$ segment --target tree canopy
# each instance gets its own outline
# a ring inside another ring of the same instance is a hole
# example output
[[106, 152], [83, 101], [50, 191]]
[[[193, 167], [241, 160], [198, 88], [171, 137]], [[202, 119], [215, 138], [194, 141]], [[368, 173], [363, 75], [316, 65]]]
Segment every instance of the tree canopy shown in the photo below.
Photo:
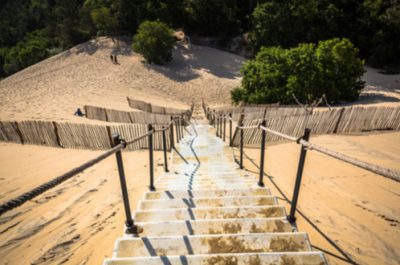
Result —
[[236, 0], [229, 1], [217, 0], [178, 0], [174, 1], [162, 0], [5, 0], [0, 2], [0, 77], [9, 75], [40, 60], [52, 55], [57, 51], [64, 50], [98, 35], [135, 35], [140, 24], [148, 20], [152, 21], [159, 20], [174, 29], [183, 29], [187, 34], [219, 38], [224, 40], [248, 33], [248, 45], [254, 56], [262, 47], [279, 46], [286, 48], [295, 47], [301, 43], [317, 43], [318, 41], [337, 37], [349, 39], [360, 51], [360, 55], [374, 66], [383, 67], [400, 64], [400, 5], [398, 0], [340, 0], [336, 1], [320, 0]]
[[286, 49], [279, 47], [263, 47], [253, 60], [247, 61], [241, 70], [243, 77], [241, 86], [232, 91], [232, 98], [234, 103], [244, 102], [247, 103], [271, 103], [280, 102], [286, 104], [291, 104], [295, 103], [295, 99], [293, 95], [302, 102], [310, 103], [320, 98], [325, 94], [330, 103], [337, 103], [343, 101], [352, 101], [358, 98], [358, 96], [363, 86], [361, 76], [364, 72], [363, 65], [363, 61], [358, 58], [358, 51], [348, 39], [340, 39], [336, 38], [313, 44], [301, 44], [294, 48]]
[[142, 54], [146, 60], [150, 63], [163, 64], [172, 60], [172, 50], [175, 42], [175, 38], [173, 35], [173, 30], [169, 28], [166, 24], [159, 21], [145, 21], [140, 25], [137, 33], [134, 37], [132, 46], [134, 51]]

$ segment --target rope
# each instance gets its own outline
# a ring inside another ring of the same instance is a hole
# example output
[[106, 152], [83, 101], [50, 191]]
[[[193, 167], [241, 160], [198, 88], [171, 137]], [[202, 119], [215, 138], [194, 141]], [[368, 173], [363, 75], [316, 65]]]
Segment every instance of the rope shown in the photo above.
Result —
[[155, 132], [154, 128], [153, 130], [149, 131], [145, 134], [136, 138], [132, 139], [133, 140], [127, 141], [124, 143], [127, 145], [129, 145], [148, 136], [155, 133]]
[[400, 182], [400, 172], [378, 166], [376, 165], [361, 161], [357, 159], [337, 152], [311, 143], [301, 139], [299, 143], [311, 150], [315, 150], [319, 152], [324, 154], [342, 161], [367, 170], [372, 172]]
[[266, 131], [279, 136], [288, 140], [296, 142], [298, 141], [298, 138], [290, 136], [286, 134], [282, 133], [279, 132], [268, 128], [264, 126], [260, 125], [259, 128]]
[[261, 126], [257, 125], [253, 125], [255, 126], [237, 126], [238, 129], [257, 129]]
[[400, 182], [400, 172], [378, 166], [376, 165], [361, 161], [357, 159], [337, 152], [311, 143], [300, 138], [293, 137], [283, 133], [278, 132], [260, 125], [259, 128], [266, 131], [279, 136], [288, 140], [296, 142], [306, 147], [311, 150], [315, 150], [319, 152], [345, 162], [364, 169], [383, 176], [391, 179]]
[[6, 212], [11, 210], [19, 206], [41, 194], [50, 189], [74, 176], [79, 173], [101, 161], [120, 150], [124, 148], [124, 144], [122, 143], [117, 145], [111, 149], [104, 153], [89, 161], [88, 161], [81, 165], [73, 169], [62, 175], [57, 177], [52, 180], [45, 183], [37, 187], [32, 190], [25, 193], [5, 203], [0, 205], [0, 216]]

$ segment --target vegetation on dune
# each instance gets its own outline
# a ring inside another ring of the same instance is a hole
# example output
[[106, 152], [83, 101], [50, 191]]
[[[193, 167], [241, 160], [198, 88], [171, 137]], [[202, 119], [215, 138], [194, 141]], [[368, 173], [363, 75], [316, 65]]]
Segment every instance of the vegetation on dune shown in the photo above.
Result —
[[150, 63], [163, 64], [172, 60], [172, 52], [175, 42], [175, 38], [173, 35], [174, 31], [167, 26], [166, 24], [159, 21], [146, 21], [140, 25], [137, 33], [134, 37], [132, 47], [134, 51], [139, 53], [143, 55], [146, 60]]
[[363, 61], [357, 57], [358, 51], [348, 39], [340, 39], [336, 38], [331, 40], [321, 41], [317, 45], [313, 44], [301, 44], [294, 48], [286, 49], [279, 47], [275, 47], [261, 48], [254, 59], [246, 62], [241, 71], [243, 76], [241, 86], [231, 91], [233, 103], [245, 102], [246, 103], [270, 103], [279, 102], [287, 104], [296, 103], [293, 95], [302, 102], [311, 102], [325, 95], [331, 104], [343, 101], [351, 101], [357, 99], [360, 92], [364, 84], [360, 78], [364, 71], [363, 66]]
[[347, 38], [359, 49], [361, 57], [373, 66], [385, 68], [400, 64], [400, 5], [398, 0], [341, 0], [337, 1], [319, 0], [246, 0], [242, 1], [206, 0], [179, 0], [175, 1], [159, 0], [6, 0], [0, 2], [0, 76], [4, 77], [47, 57], [99, 35], [117, 36], [122, 35], [134, 35], [144, 21], [161, 21], [173, 29], [181, 28], [189, 35], [196, 35], [219, 38], [225, 40], [247, 33], [248, 47], [255, 56], [262, 47], [279, 46], [283, 48], [292, 48], [302, 43], [318, 43], [318, 41], [334, 38]]

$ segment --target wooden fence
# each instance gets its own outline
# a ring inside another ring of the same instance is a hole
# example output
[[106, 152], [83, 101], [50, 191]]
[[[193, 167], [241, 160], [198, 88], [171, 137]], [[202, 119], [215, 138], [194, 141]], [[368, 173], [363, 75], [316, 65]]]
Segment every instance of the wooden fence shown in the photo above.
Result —
[[290, 105], [268, 104], [261, 105], [248, 105], [240, 107], [220, 107], [209, 109], [210, 110], [217, 115], [223, 115], [232, 114], [232, 118], [237, 122], [243, 113], [244, 115], [244, 120], [248, 120], [261, 119], [264, 117], [276, 116], [297, 115], [302, 115], [309, 114], [305, 109], [296, 105]]
[[138, 100], [132, 99], [128, 97], [127, 96], [127, 100], [130, 107], [136, 109], [147, 112], [151, 113], [160, 114], [177, 115], [181, 115], [188, 112], [190, 110], [186, 110], [171, 108], [154, 105], [150, 103]]
[[[292, 136], [299, 137], [303, 134], [305, 128], [310, 128], [313, 135], [324, 134], [339, 134], [354, 133], [377, 130], [400, 130], [400, 107], [348, 107], [346, 108], [336, 108], [329, 110], [315, 111], [311, 114], [306, 115], [302, 114], [296, 115], [275, 115], [271, 114], [266, 116], [267, 127], [272, 129]], [[244, 145], [249, 147], [254, 146], [259, 146], [261, 139], [261, 130], [257, 129], [244, 129]], [[260, 124], [263, 119], [256, 119], [252, 120], [244, 120], [244, 126], [252, 126]], [[278, 136], [267, 133], [267, 142], [273, 142], [283, 140]], [[236, 130], [233, 139], [233, 145], [238, 146], [240, 142], [239, 134]]]
[[[78, 149], [103, 150], [112, 147], [112, 134], [116, 133], [120, 134], [122, 138], [128, 141], [146, 133], [148, 125], [144, 124], [99, 125], [71, 123], [62, 123], [47, 121], [0, 121], [0, 141], [24, 144], [31, 144], [48, 146], [65, 148]], [[148, 148], [148, 139], [145, 138], [135, 143], [127, 146], [125, 150], [136, 150], [144, 148]], [[154, 150], [163, 150], [162, 139], [162, 132], [156, 132], [153, 136], [153, 142]], [[167, 148], [170, 151], [170, 135], [168, 130], [166, 134]], [[160, 124], [153, 127], [157, 130], [163, 128]]]
[[104, 108], [100, 107], [84, 105], [86, 117], [90, 119], [121, 123], [130, 123], [149, 124], [147, 123], [164, 125], [170, 123], [172, 115], [159, 114], [140, 112], [133, 112], [135, 111], [130, 112]]

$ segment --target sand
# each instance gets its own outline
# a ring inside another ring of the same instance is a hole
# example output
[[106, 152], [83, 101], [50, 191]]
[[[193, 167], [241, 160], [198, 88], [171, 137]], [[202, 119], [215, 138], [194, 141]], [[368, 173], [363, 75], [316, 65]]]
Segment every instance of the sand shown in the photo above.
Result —
[[[85, 104], [130, 111], [125, 97], [144, 100], [158, 105], [184, 109], [188, 107], [194, 96], [199, 104], [202, 95], [207, 102], [229, 102], [229, 91], [240, 83], [239, 70], [244, 58], [210, 48], [191, 45], [190, 49], [178, 46], [174, 51], [174, 61], [166, 66], [158, 66], [145, 64], [142, 57], [131, 52], [129, 41], [122, 44], [122, 54], [118, 56], [119, 65], [112, 64], [108, 56], [114, 47], [110, 39], [100, 38], [77, 46], [67, 51], [36, 64], [5, 79], [0, 82], [0, 120], [21, 120], [30, 119], [95, 123], [102, 123], [73, 116], [74, 111]], [[104, 161], [18, 208], [0, 217], [0, 264], [100, 264], [105, 257], [110, 257], [115, 240], [123, 234], [124, 217], [115, 158], [110, 156]], [[99, 151], [73, 150], [4, 143], [0, 143], [0, 203], [19, 195], [99, 154]], [[132, 209], [136, 209], [137, 201], [147, 189], [148, 181], [148, 151], [124, 152], [124, 158]], [[162, 172], [161, 154], [156, 153], [156, 177]]]
[[202, 97], [211, 104], [223, 102], [230, 103], [229, 91], [234, 87], [240, 84], [239, 69], [245, 58], [211, 48], [193, 45], [188, 49], [179, 45], [174, 51], [174, 60], [166, 66], [151, 65], [144, 62], [142, 56], [132, 53], [129, 41], [121, 43], [121, 53], [118, 57], [119, 65], [112, 64], [109, 56], [114, 47], [110, 39], [100, 38], [80, 45], [25, 69], [5, 79], [0, 82], [0, 120], [15, 120], [31, 119], [82, 122], [82, 119], [72, 116], [76, 109], [86, 104], [100, 106], [122, 110], [132, 110], [127, 106], [126, 96], [155, 104], [177, 108], [187, 108], [195, 96], [198, 103]]
[[[400, 251], [398, 247], [400, 236], [400, 183], [318, 153], [310, 150], [307, 155], [298, 205], [303, 213], [359, 264], [397, 264], [400, 259]], [[371, 163], [375, 163], [391, 169], [400, 170], [400, 132], [353, 136], [345, 136], [329, 135], [312, 137], [311, 141], [315, 143]], [[293, 143], [282, 143], [266, 147], [265, 169], [286, 195], [291, 199], [293, 191], [300, 149], [298, 145]], [[297, 214], [299, 230], [308, 232], [313, 245], [339, 255], [305, 220]], [[259, 149], [245, 149], [247, 156], [244, 162], [246, 169], [258, 175], [258, 168], [248, 159], [252, 159], [255, 164], [259, 166]], [[265, 184], [272, 189], [273, 194], [283, 197], [267, 178]], [[331, 264], [348, 264], [336, 258], [327, 255]], [[290, 208], [286, 203], [288, 212]]]
[[[145, 64], [142, 57], [131, 52], [129, 40], [123, 43], [121, 53], [118, 57], [119, 65], [113, 65], [108, 57], [115, 47], [108, 38], [98, 38], [43, 61], [0, 81], [0, 120], [22, 120], [31, 119], [93, 123], [99, 122], [73, 116], [74, 111], [85, 104], [130, 111], [126, 101], [127, 96], [160, 105], [178, 108], [187, 108], [194, 98], [198, 107], [202, 98], [211, 106], [230, 104], [230, 90], [240, 84], [240, 68], [245, 58], [211, 48], [192, 45], [188, 48], [181, 46], [174, 49], [174, 61], [164, 67]], [[115, 159], [111, 157], [104, 161], [18, 208], [0, 217], [0, 264], [100, 264], [105, 257], [110, 257], [116, 238], [121, 237], [124, 218]], [[395, 182], [362, 170], [310, 152], [300, 199], [300, 208], [342, 247], [363, 264], [392, 264], [400, 259], [397, 245], [399, 236], [399, 184]], [[34, 187], [97, 155], [98, 151], [60, 149], [37, 146], [0, 143], [0, 203]], [[386, 133], [367, 136], [318, 136], [315, 141], [335, 150], [395, 169], [399, 167], [399, 135]], [[383, 75], [370, 68], [364, 77], [368, 85], [357, 103], [367, 106], [380, 105], [399, 105], [400, 100], [399, 85], [400, 75]], [[268, 147], [266, 162], [268, 170], [279, 182], [286, 194], [291, 194], [299, 147], [292, 144], [280, 144]], [[147, 151], [123, 153], [131, 200], [131, 205], [134, 210], [138, 200], [147, 188], [148, 182]], [[300, 229], [308, 232], [314, 245], [334, 252], [300, 217], [299, 222]], [[161, 154], [157, 153], [157, 177], [161, 172]], [[258, 150], [247, 150], [249, 156], [255, 158], [258, 164]], [[255, 171], [246, 159], [246, 168]], [[332, 264], [339, 264], [336, 259], [331, 259]]]
[[[125, 218], [115, 156], [111, 156], [102, 162], [41, 195], [20, 207], [5, 214], [0, 217], [0, 264], [101, 264], [105, 257], [110, 257], [114, 246], [115, 239], [122, 235]], [[37, 146], [22, 146], [15, 144], [2, 144], [0, 146], [0, 193], [2, 202], [60, 174], [99, 154], [99, 151], [67, 150]], [[148, 163], [148, 151], [123, 152], [124, 165], [132, 210], [136, 208], [137, 202], [146, 190], [149, 182]], [[155, 152], [155, 175], [159, 176], [162, 171], [162, 156], [161, 152]]]

